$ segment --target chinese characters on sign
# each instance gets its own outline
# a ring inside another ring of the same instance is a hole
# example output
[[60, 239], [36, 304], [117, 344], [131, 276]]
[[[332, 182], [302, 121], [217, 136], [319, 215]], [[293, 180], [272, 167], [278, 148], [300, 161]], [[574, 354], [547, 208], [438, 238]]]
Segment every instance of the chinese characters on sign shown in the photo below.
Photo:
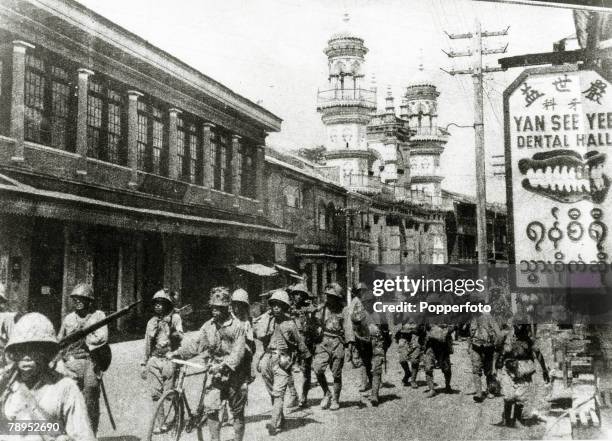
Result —
[[[602, 286], [602, 272], [611, 271], [612, 237], [610, 230], [612, 219], [612, 197], [609, 190], [612, 177], [612, 163], [609, 157], [612, 145], [612, 87], [595, 71], [571, 71], [567, 72], [541, 73], [521, 76], [522, 80], [506, 97], [507, 121], [506, 160], [511, 168], [508, 197], [512, 205], [511, 219], [514, 236], [514, 255], [517, 268], [516, 288], [597, 288]], [[586, 274], [578, 278], [580, 270]]]

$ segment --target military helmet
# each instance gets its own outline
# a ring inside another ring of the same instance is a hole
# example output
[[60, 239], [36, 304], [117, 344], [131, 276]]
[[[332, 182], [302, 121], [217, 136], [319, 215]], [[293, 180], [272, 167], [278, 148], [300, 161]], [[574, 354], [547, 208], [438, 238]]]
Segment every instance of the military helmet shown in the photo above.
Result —
[[231, 297], [228, 288], [224, 287], [213, 287], [210, 293], [209, 305], [214, 306], [229, 307], [231, 303]]
[[273, 292], [269, 300], [269, 303], [274, 302], [279, 302], [289, 307], [291, 306], [291, 304], [288, 293], [284, 290], [280, 289]]
[[52, 345], [56, 347], [59, 345], [53, 325], [47, 317], [39, 313], [34, 312], [23, 315], [16, 323], [6, 345], [6, 350], [9, 351], [16, 345], [27, 343], [43, 343]]
[[298, 283], [294, 285], [290, 289], [292, 293], [303, 293], [309, 296], [311, 295], [305, 283]]
[[152, 298], [153, 302], [158, 301], [166, 301], [170, 303], [170, 304], [174, 304], [174, 300], [170, 294], [169, 290], [165, 288], [158, 291], [154, 294]]
[[6, 286], [4, 283], [0, 282], [0, 302], [8, 302], [8, 298], [6, 294]]
[[70, 297], [77, 297], [86, 298], [90, 300], [94, 300], [94, 295], [93, 288], [91, 285], [84, 283], [80, 283], [75, 286], [71, 292]]
[[341, 300], [344, 296], [342, 287], [339, 284], [334, 282], [329, 284], [325, 287], [324, 294], [329, 295], [340, 298]]
[[249, 298], [248, 294], [246, 290], [240, 288], [240, 289], [235, 290], [232, 294], [231, 299], [232, 302], [240, 302], [249, 305]]

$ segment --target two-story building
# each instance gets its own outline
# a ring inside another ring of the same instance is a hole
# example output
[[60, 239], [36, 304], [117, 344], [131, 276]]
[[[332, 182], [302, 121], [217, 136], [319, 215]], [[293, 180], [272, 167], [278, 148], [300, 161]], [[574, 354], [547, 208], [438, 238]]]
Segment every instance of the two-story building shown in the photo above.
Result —
[[[9, 299], [27, 309], [42, 311], [57, 323], [67, 308], [70, 291], [79, 282], [93, 283], [100, 308], [112, 311], [139, 299], [147, 299], [163, 285], [181, 293], [183, 303], [205, 304], [209, 288], [217, 284], [231, 284], [233, 266], [243, 263], [271, 264], [294, 239], [295, 234], [270, 222], [265, 215], [265, 139], [268, 133], [280, 130], [280, 118], [135, 35], [72, 0], [6, 0], [0, 6], [0, 279], [9, 285]], [[317, 198], [317, 202], [336, 203], [331, 199]]]

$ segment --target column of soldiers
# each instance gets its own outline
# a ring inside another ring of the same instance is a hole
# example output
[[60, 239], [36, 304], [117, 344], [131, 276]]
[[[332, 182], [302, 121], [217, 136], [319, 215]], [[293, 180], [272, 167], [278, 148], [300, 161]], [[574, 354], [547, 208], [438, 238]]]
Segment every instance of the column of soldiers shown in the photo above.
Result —
[[[232, 294], [224, 287], [213, 288], [208, 299], [212, 316], [192, 339], [185, 339], [181, 316], [175, 308], [175, 298], [165, 289], [153, 294], [153, 315], [146, 325], [141, 375], [147, 382], [153, 403], [172, 387], [176, 367], [171, 358], [201, 358], [212, 380], [197, 414], [207, 423], [212, 441], [219, 441], [224, 412], [230, 411], [235, 441], [243, 440], [248, 386], [254, 380], [253, 363], [261, 375], [271, 399], [272, 413], [267, 429], [271, 436], [283, 431], [285, 396], [294, 383], [299, 407], [307, 407], [313, 372], [323, 393], [320, 409], [339, 410], [343, 367], [346, 358], [360, 371], [362, 402], [367, 406], [378, 406], [383, 372], [386, 368], [386, 354], [392, 340], [390, 332], [396, 321], [395, 334], [404, 386], [418, 388], [417, 376], [419, 368], [423, 366], [429, 397], [437, 395], [433, 379], [434, 368], [441, 369], [445, 381], [443, 392], [452, 393], [450, 356], [453, 350], [452, 332], [457, 328], [413, 315], [404, 320], [373, 311], [376, 299], [363, 282], [353, 289], [353, 300], [345, 307], [343, 288], [335, 282], [325, 286], [323, 303], [317, 305], [305, 285], [300, 283], [287, 290], [276, 290], [268, 300], [269, 310], [254, 320], [250, 315], [249, 294], [240, 288]], [[47, 318], [39, 313], [19, 314], [5, 311], [7, 303], [4, 285], [0, 284], [0, 418], [7, 420], [41, 420], [59, 421], [64, 432], [56, 440], [94, 440], [98, 427], [100, 390], [103, 372], [111, 359], [104, 359], [108, 345], [108, 328], [102, 326], [60, 350], [60, 340], [104, 319], [105, 314], [94, 307], [94, 294], [90, 285], [78, 284], [71, 293], [74, 310], [65, 317], [58, 335]], [[472, 366], [475, 403], [503, 392], [504, 404], [501, 424], [511, 426], [524, 420], [523, 409], [538, 361], [546, 382], [549, 374], [527, 326], [517, 324], [502, 331], [492, 317], [480, 314], [469, 322], [468, 349]], [[261, 341], [263, 352], [255, 364], [256, 339]], [[161, 424], [154, 431], [162, 432], [168, 429]], [[332, 384], [328, 383], [327, 370], [331, 372]]]

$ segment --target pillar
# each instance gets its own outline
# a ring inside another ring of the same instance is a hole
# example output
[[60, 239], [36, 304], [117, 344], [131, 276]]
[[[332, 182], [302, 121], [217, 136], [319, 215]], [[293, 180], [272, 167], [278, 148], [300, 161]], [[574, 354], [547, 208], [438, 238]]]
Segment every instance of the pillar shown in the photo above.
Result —
[[258, 214], [264, 214], [265, 183], [264, 171], [265, 167], [265, 146], [261, 145], [262, 146], [257, 146], [255, 170], [256, 176], [255, 175], [256, 192], [255, 196], [258, 202]]
[[11, 160], [15, 162], [24, 162], [24, 137], [25, 115], [25, 73], [26, 49], [34, 49], [34, 46], [24, 41], [16, 40], [13, 44], [12, 73], [12, 87], [11, 100], [10, 123], [10, 135], [14, 142], [14, 147]]
[[211, 201], [210, 189], [212, 189], [214, 185], [214, 170], [215, 158], [213, 158], [212, 139], [212, 130], [214, 129], [215, 125], [211, 123], [204, 123], [202, 128], [203, 132], [202, 140], [203, 150], [203, 186], [208, 190], [206, 198], [207, 201]]
[[233, 134], [232, 137], [232, 175], [233, 179], [232, 184], [232, 192], [236, 197], [234, 205], [236, 207], [239, 205], [238, 198], [241, 192], [241, 170], [240, 163], [241, 159], [240, 150], [240, 142], [241, 136]]
[[183, 171], [178, 169], [178, 116], [181, 112], [178, 108], [171, 108], [169, 111], [169, 132], [168, 169], [168, 177], [175, 180], [180, 178]]
[[325, 260], [322, 264], [322, 275], [323, 287], [329, 283], [328, 280], [328, 265], [326, 261]]
[[331, 283], [336, 283], [337, 281], [337, 265], [334, 261], [333, 263], [330, 263], [329, 267], [330, 273], [330, 277]]
[[164, 234], [162, 238], [163, 242], [164, 256], [164, 287], [176, 292], [180, 293], [182, 286], [182, 253], [180, 237], [175, 235]]
[[[137, 300], [135, 289], [136, 267], [136, 245], [132, 240], [127, 240], [120, 244], [118, 260], [117, 295], [117, 302], [116, 306], [117, 310], [124, 308], [130, 304]], [[119, 319], [117, 323], [117, 329], [121, 330], [125, 329], [130, 321], [134, 318], [129, 315]]]
[[131, 176], [128, 184], [131, 188], [135, 188], [137, 185], [138, 167], [137, 158], [138, 116], [138, 111], [137, 104], [139, 97], [143, 97], [143, 94], [134, 90], [130, 90], [128, 93], [128, 122], [127, 145], [128, 166], [131, 170]]
[[88, 149], [87, 134], [88, 88], [89, 76], [94, 74], [94, 72], [88, 69], [82, 68], [77, 71], [78, 75], [77, 98], [77, 113], [76, 136], [76, 152], [79, 156], [76, 173], [77, 175], [82, 176], [87, 175], [87, 153]]
[[311, 264], [311, 270], [312, 290], [312, 294], [315, 298], [318, 297], [318, 281], [317, 264], [314, 260]]

